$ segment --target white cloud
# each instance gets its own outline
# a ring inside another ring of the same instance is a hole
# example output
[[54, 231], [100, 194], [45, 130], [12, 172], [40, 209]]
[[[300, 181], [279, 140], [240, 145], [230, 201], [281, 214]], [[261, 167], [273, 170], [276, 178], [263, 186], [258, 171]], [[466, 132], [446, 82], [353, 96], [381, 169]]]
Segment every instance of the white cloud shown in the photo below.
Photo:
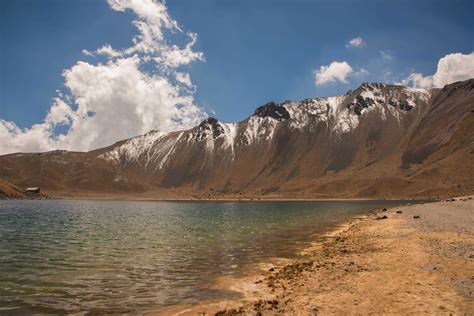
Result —
[[346, 45], [346, 47], [354, 47], [359, 48], [365, 45], [365, 41], [360, 37], [358, 37], [351, 39]]
[[340, 62], [335, 61], [330, 64], [326, 66], [322, 66], [317, 70], [314, 71], [315, 81], [315, 85], [318, 86], [339, 81], [343, 83], [347, 83], [346, 78], [353, 73], [353, 68], [345, 61]]
[[197, 35], [194, 33], [187, 33], [191, 40], [185, 47], [184, 49], [180, 49], [178, 46], [174, 45], [165, 51], [158, 57], [155, 60], [159, 63], [163, 63], [165, 66], [173, 68], [188, 64], [194, 61], [199, 60], [204, 61], [204, 57], [202, 52], [196, 52], [192, 49], [197, 40]]
[[193, 85], [191, 81], [191, 79], [189, 73], [186, 73], [176, 72], [175, 77], [176, 75], [176, 80], [185, 85], [188, 87], [192, 87]]
[[3, 154], [19, 151], [19, 149], [26, 149], [29, 151], [43, 151], [51, 148], [51, 142], [53, 141], [48, 130], [44, 128], [44, 124], [36, 124], [27, 130], [22, 130], [14, 123], [0, 119], [0, 142], [1, 144], [0, 149]]
[[103, 55], [111, 57], [116, 57], [121, 56], [121, 53], [113, 49], [110, 44], [106, 44], [104, 45], [95, 51], [96, 54]]
[[412, 73], [404, 80], [402, 80], [402, 84], [409, 85], [420, 88], [431, 88], [436, 87], [440, 88], [447, 84], [468, 79], [474, 78], [474, 52], [466, 55], [461, 53], [457, 53], [449, 54], [440, 59], [438, 63], [436, 72], [430, 76], [424, 76], [420, 73]]
[[[133, 22], [139, 32], [133, 39], [131, 47], [120, 50], [115, 49], [107, 43], [95, 51], [83, 50], [85, 56], [99, 56], [106, 61], [95, 63], [80, 61], [64, 72], [65, 85], [69, 93], [58, 93], [44, 121], [29, 128], [21, 129], [14, 123], [0, 119], [0, 153], [23, 151], [42, 151], [55, 149], [88, 150], [108, 145], [120, 140], [142, 134], [154, 129], [165, 132], [191, 127], [208, 115], [194, 104], [193, 97], [194, 86], [188, 73], [182, 68], [197, 60], [204, 60], [203, 54], [192, 49], [198, 37], [192, 33], [184, 34], [178, 26], [177, 22], [170, 17], [164, 3], [153, 0], [108, 0], [111, 8], [117, 11], [133, 10], [137, 18]], [[174, 39], [167, 36], [180, 36], [188, 38], [184, 48], [168, 43]], [[60, 126], [66, 126], [66, 131], [62, 134], [56, 134], [55, 129]], [[171, 35], [164, 36], [164, 29], [172, 30]]]
[[[94, 54], [88, 50], [87, 49], [83, 49], [82, 51], [82, 55], [83, 54], [87, 56], [94, 56]], [[58, 91], [57, 89], [56, 91]]]

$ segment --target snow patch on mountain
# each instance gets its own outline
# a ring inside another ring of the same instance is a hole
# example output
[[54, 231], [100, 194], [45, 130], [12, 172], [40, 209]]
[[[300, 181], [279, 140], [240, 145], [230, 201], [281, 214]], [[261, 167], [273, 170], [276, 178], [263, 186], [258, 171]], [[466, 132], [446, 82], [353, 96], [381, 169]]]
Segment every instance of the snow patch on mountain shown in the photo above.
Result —
[[230, 148], [234, 155], [234, 149], [235, 139], [237, 135], [238, 123], [224, 123], [217, 120], [213, 118], [209, 118], [205, 120], [197, 127], [187, 135], [186, 140], [188, 142], [192, 141], [197, 142], [205, 142], [208, 151], [213, 151], [216, 145], [216, 142], [222, 142], [219, 140], [223, 140], [222, 145], [218, 148]]
[[[177, 145], [184, 134], [184, 132], [180, 132], [176, 139], [169, 138], [156, 150], [154, 155], [152, 158], [154, 157], [159, 157], [161, 153], [166, 152], [161, 158], [159, 163], [158, 165], [158, 169], [162, 169], [164, 165], [169, 159], [170, 155], [175, 151]], [[149, 159], [146, 163], [148, 164]]]
[[402, 115], [414, 108], [419, 103], [427, 103], [431, 96], [430, 92], [426, 90], [380, 84], [370, 84], [366, 83], [361, 85], [357, 90], [349, 92], [342, 96], [309, 99], [299, 102], [287, 101], [283, 105], [290, 114], [291, 120], [290, 127], [296, 129], [301, 129], [308, 126], [316, 126], [319, 122], [324, 122], [337, 134], [342, 134], [351, 132], [358, 126], [361, 116], [373, 111], [379, 111], [382, 119], [386, 121], [388, 113], [399, 121]]
[[379, 111], [382, 119], [386, 120], [388, 114], [396, 119], [400, 123], [401, 117], [405, 115], [419, 104], [426, 104], [431, 97], [431, 93], [427, 90], [381, 84], [377, 83], [373, 84], [364, 83], [356, 90], [348, 93], [351, 99], [347, 106], [351, 110], [358, 116], [365, 115], [370, 112], [375, 111]]
[[171, 134], [164, 133], [156, 131], [151, 132], [128, 140], [109, 151], [100, 155], [98, 157], [117, 164], [133, 162], [146, 169], [151, 163], [157, 163], [155, 169], [162, 169], [171, 156], [184, 133], [185, 132], [181, 132], [175, 137]]
[[275, 132], [276, 127], [279, 122], [278, 120], [269, 116], [264, 117], [256, 116], [251, 116], [247, 121], [247, 125], [242, 137], [241, 142], [244, 145], [250, 145], [262, 139], [266, 141], [270, 141], [273, 137]]
[[344, 96], [339, 96], [335, 97], [327, 97], [323, 98], [307, 99], [301, 102], [285, 102], [284, 105], [290, 114], [291, 118], [290, 127], [296, 129], [301, 129], [310, 125], [315, 125], [315, 123], [325, 122], [326, 124], [331, 125], [334, 131], [339, 134], [349, 132], [357, 127], [359, 121], [357, 116], [349, 111], [343, 104], [346, 97]]
[[112, 150], [102, 154], [98, 157], [111, 161], [120, 162], [121, 156], [127, 160], [138, 161], [140, 157], [143, 153], [148, 152], [159, 139], [167, 134], [162, 132], [156, 131], [151, 131], [149, 133], [129, 139], [122, 144], [116, 147]]
[[234, 149], [235, 140], [237, 136], [238, 127], [238, 123], [221, 123], [219, 124], [223, 127], [224, 133], [223, 132], [225, 142], [224, 143], [225, 146], [231, 149], [233, 159], [235, 156], [235, 147]]

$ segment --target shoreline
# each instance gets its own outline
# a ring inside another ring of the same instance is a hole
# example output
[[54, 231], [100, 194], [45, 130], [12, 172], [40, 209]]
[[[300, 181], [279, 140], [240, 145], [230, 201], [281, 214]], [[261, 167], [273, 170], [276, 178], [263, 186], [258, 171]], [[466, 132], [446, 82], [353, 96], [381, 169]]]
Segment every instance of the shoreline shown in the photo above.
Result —
[[441, 201], [442, 199], [437, 199], [423, 197], [415, 198], [372, 198], [364, 197], [358, 198], [354, 197], [342, 198], [264, 198], [260, 197], [238, 198], [214, 198], [210, 199], [204, 198], [169, 198], [171, 199], [163, 198], [148, 198], [144, 197], [132, 198], [126, 198], [119, 196], [104, 196], [100, 197], [92, 196], [57, 196], [48, 194], [46, 199], [44, 197], [35, 199], [27, 198], [12, 198], [0, 199], [0, 201], [31, 200], [37, 201], [40, 200], [59, 200], [82, 201], [86, 200], [97, 201], [126, 201], [149, 202], [204, 202], [202, 203], [211, 202], [329, 202], [336, 201], [334, 202], [343, 201], [394, 201], [419, 202], [423, 201], [428, 203]]
[[[256, 262], [252, 268], [248, 267], [242, 270], [238, 275], [230, 276], [220, 277], [210, 282], [207, 288], [225, 292], [233, 292], [238, 296], [234, 299], [208, 299], [204, 300], [198, 304], [178, 304], [169, 306], [155, 310], [155, 309], [145, 312], [146, 315], [203, 315], [240, 315], [239, 309], [234, 307], [252, 303], [258, 296], [258, 300], [272, 297], [272, 293], [267, 290], [265, 286], [256, 286], [256, 284], [264, 285], [263, 281], [270, 275], [268, 271], [287, 266], [297, 264], [303, 260], [308, 260], [315, 256], [311, 254], [314, 250], [319, 251], [323, 244], [329, 240], [336, 238], [341, 233], [355, 223], [368, 217], [379, 211], [375, 210], [354, 216], [333, 226], [329, 226], [325, 229], [317, 233], [313, 233], [311, 238], [306, 242], [307, 246], [295, 248], [295, 254], [293, 258], [287, 258], [275, 257], [262, 261]], [[371, 201], [369, 200], [357, 200], [340, 199], [336, 200], [326, 200], [329, 201]], [[227, 311], [227, 314], [218, 314], [223, 311]], [[249, 313], [245, 310], [244, 315]], [[311, 200], [314, 201], [323, 201], [321, 200]]]
[[[275, 260], [258, 264], [256, 268], [237, 278], [222, 278], [214, 283], [216, 289], [237, 291], [242, 296], [238, 299], [215, 300], [202, 302], [196, 305], [175, 305], [160, 311], [151, 311], [146, 314], [155, 315], [173, 314], [178, 315], [215, 315], [295, 313], [304, 314], [347, 314], [394, 313], [398, 314], [437, 313], [468, 313], [474, 311], [474, 226], [474, 200], [472, 196], [446, 200], [442, 202], [393, 207], [386, 211], [379, 211], [355, 217], [322, 235], [314, 236], [315, 240], [304, 251], [306, 258], [302, 259]], [[462, 253], [456, 255], [456, 249], [464, 249]]]
[[[197, 304], [181, 304], [171, 305], [157, 310], [153, 309], [144, 313], [147, 315], [203, 315], [217, 315], [224, 310], [228, 312], [228, 315], [234, 315], [240, 310], [234, 307], [252, 303], [257, 298], [260, 300], [265, 298], [270, 299], [273, 295], [268, 290], [263, 282], [269, 275], [270, 270], [290, 266], [314, 258], [314, 251], [319, 252], [325, 243], [337, 237], [357, 222], [364, 220], [380, 211], [378, 210], [373, 210], [353, 216], [346, 220], [328, 227], [317, 233], [314, 232], [304, 247], [295, 248], [295, 254], [293, 258], [287, 258], [275, 257], [262, 261], [256, 262], [254, 267], [243, 269], [238, 275], [221, 277], [209, 283], [208, 288], [226, 292], [230, 291], [236, 293], [237, 298], [233, 299], [207, 299]], [[338, 199], [336, 200], [322, 200], [325, 201], [372, 201], [361, 199], [354, 200], [344, 199]], [[261, 284], [265, 286], [255, 286], [255, 284]], [[249, 314], [246, 310], [244, 315]], [[410, 200], [399, 200], [402, 201], [412, 201]], [[311, 200], [314, 201], [323, 201], [321, 200]]]

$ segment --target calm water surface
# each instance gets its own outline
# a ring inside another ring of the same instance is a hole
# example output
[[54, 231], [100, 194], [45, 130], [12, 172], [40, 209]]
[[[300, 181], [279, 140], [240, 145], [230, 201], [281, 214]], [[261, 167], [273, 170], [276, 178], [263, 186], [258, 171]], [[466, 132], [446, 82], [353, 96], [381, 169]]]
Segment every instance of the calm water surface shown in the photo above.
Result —
[[256, 263], [272, 257], [293, 257], [299, 247], [303, 247], [313, 236], [353, 216], [383, 207], [401, 205], [401, 201], [317, 202], [201, 202], [197, 203], [105, 201], [4, 201], [0, 202], [0, 313], [79, 313], [84, 312], [109, 313], [139, 312], [175, 304], [192, 303], [205, 299], [235, 295], [205, 288], [217, 276], [236, 274]]

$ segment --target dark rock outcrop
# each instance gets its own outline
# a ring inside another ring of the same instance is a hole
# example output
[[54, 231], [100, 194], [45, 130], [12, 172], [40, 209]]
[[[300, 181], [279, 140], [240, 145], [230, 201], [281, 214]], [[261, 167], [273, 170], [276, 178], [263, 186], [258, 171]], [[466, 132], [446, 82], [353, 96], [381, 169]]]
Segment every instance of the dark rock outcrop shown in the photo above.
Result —
[[216, 139], [225, 132], [222, 126], [220, 125], [218, 120], [212, 117], [210, 117], [204, 120], [198, 125], [197, 130], [194, 134], [194, 139], [198, 141], [204, 139], [206, 135], [210, 132], [212, 133], [214, 139]]
[[368, 98], [365, 98], [360, 95], [359, 94], [356, 98], [354, 103], [353, 104], [353, 112], [360, 116], [362, 114], [362, 110], [365, 108], [367, 108], [375, 104], [375, 102], [373, 99], [366, 97]]
[[399, 104], [400, 109], [404, 110], [405, 111], [409, 111], [414, 108], [414, 106], [405, 101], [401, 102]]
[[290, 114], [289, 113], [284, 106], [278, 105], [275, 102], [271, 101], [260, 107], [256, 109], [254, 115], [260, 117], [271, 117], [279, 121], [283, 121], [290, 118]]

